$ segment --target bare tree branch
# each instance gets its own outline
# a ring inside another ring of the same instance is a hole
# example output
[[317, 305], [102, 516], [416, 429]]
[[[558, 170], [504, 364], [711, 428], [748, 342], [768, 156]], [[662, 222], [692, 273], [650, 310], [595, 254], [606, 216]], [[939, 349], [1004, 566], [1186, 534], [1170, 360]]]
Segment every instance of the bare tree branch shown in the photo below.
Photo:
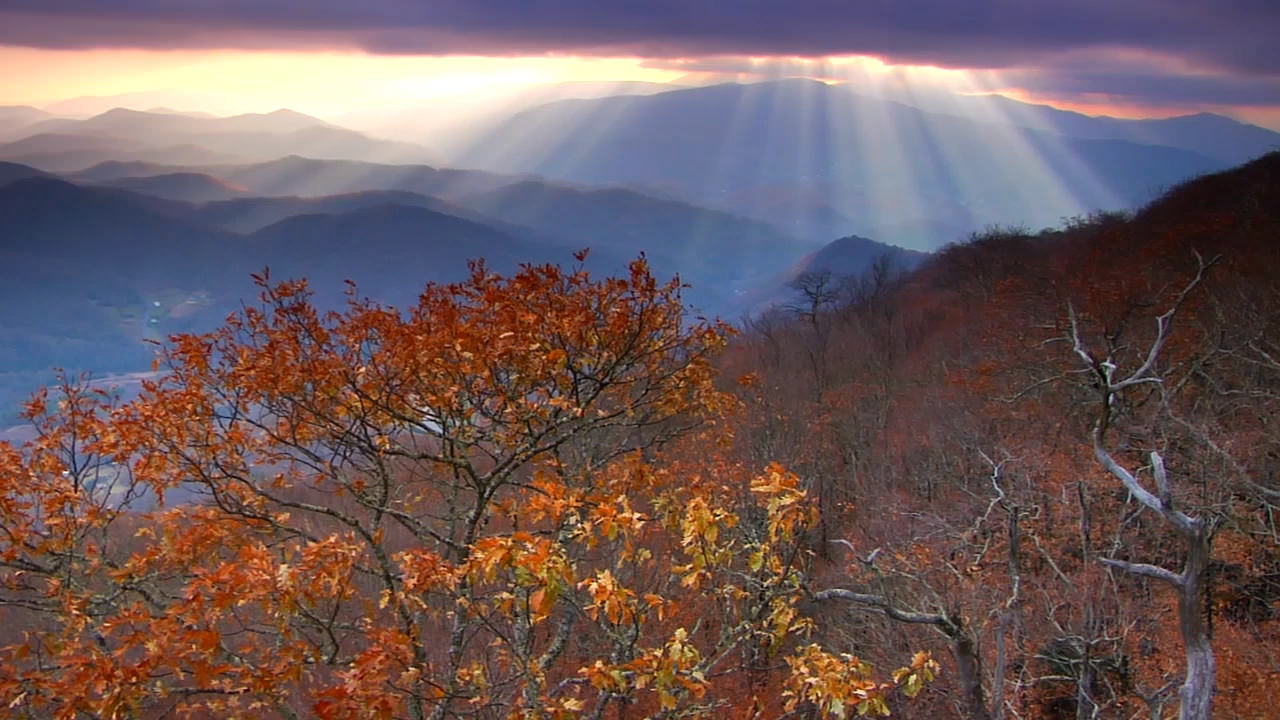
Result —
[[902, 622], [934, 625], [941, 628], [946, 632], [947, 628], [954, 627], [954, 622], [944, 614], [938, 613], [928, 613], [906, 610], [898, 607], [882, 596], [855, 592], [840, 588], [833, 588], [814, 593], [812, 598], [816, 601], [844, 600], [875, 607], [891, 618]]
[[1177, 587], [1182, 587], [1183, 579], [1177, 574], [1164, 568], [1144, 563], [1132, 563], [1111, 558], [1099, 558], [1099, 561], [1106, 565], [1120, 569], [1133, 574], [1149, 577], [1167, 582]]

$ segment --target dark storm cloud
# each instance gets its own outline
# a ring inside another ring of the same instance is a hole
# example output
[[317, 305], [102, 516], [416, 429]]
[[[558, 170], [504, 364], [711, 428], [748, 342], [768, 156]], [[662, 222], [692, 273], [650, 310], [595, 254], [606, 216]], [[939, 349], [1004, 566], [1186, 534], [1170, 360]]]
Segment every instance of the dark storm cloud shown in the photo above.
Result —
[[[1225, 102], [1278, 103], [1280, 2], [1269, 0], [809, 0], [627, 0], [613, 3], [602, 0], [0, 0], [0, 44], [61, 48], [103, 47], [304, 49], [347, 48], [377, 53], [517, 55], [547, 53], [637, 55], [657, 60], [718, 56], [776, 56], [877, 55], [890, 62], [1008, 70], [1038, 90]], [[1076, 68], [1071, 59], [1086, 55], [1116, 57], [1125, 53], [1152, 58], [1150, 67]]]
[[[1071, 57], [1041, 66], [1022, 67], [967, 76], [948, 89], [955, 91], [985, 91], [1021, 88], [1061, 100], [1098, 102], [1100, 96], [1158, 106], [1175, 107], [1209, 104], [1227, 106], [1265, 106], [1280, 103], [1280, 75], [1179, 72], [1146, 58], [1111, 57], [1105, 60]], [[921, 92], [920, 81], [909, 74], [835, 62], [789, 58], [755, 58], [736, 56], [717, 56], [702, 58], [655, 58], [644, 61], [646, 67], [712, 75], [726, 81], [748, 82], [789, 78], [816, 78], [843, 81], [881, 93], [897, 91], [910, 95]], [[932, 82], [943, 89], [946, 80], [934, 78]]]
[[1125, 46], [1172, 54], [1226, 69], [1256, 72], [1280, 71], [1275, 39], [1280, 33], [1280, 4], [1270, 0], [983, 0], [972, 2], [949, 0], [629, 0], [620, 3], [596, 0], [0, 0], [0, 43], [55, 47], [188, 47], [265, 46], [273, 41], [281, 47], [329, 43], [388, 53], [450, 53], [507, 54], [553, 52], [624, 52], [655, 56], [876, 54], [900, 61], [959, 67], [1008, 67], [1061, 51], [1106, 46]]

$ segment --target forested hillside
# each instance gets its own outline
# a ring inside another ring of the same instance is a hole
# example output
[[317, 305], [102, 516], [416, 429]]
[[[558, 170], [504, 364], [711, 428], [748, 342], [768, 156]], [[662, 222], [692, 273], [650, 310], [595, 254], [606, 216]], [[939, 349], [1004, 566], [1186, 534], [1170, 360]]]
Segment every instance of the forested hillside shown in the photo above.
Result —
[[1179, 186], [1136, 214], [1088, 216], [1036, 235], [995, 230], [943, 250], [906, 275], [881, 262], [859, 276], [795, 282], [795, 301], [739, 328], [686, 316], [679, 283], [656, 280], [642, 259], [621, 277], [598, 279], [579, 267], [529, 266], [503, 277], [476, 263], [467, 281], [431, 285], [402, 312], [356, 299], [339, 314], [319, 314], [305, 283], [261, 281], [262, 302], [244, 307], [215, 333], [173, 338], [156, 377], [129, 403], [70, 380], [27, 406], [38, 439], [0, 453], [0, 704], [19, 717], [307, 716], [440, 718], [837, 717], [860, 714], [947, 718], [1266, 718], [1280, 692], [1280, 553], [1274, 509], [1280, 493], [1280, 277], [1280, 153], [1242, 167]]
[[1106, 215], [1073, 221], [1060, 230], [1035, 235], [994, 231], [949, 248], [897, 283], [869, 275], [823, 297], [817, 312], [800, 287], [796, 308], [752, 322], [726, 359], [726, 375], [752, 377], [735, 433], [735, 451], [747, 464], [780, 461], [803, 478], [823, 518], [812, 541], [815, 578], [871, 593], [896, 611], [924, 613], [928, 622], [874, 614], [877, 602], [811, 607], [841, 645], [874, 663], [890, 663], [908, 648], [928, 648], [946, 659], [944, 679], [928, 690], [910, 717], [1170, 717], [1186, 667], [1180, 625], [1203, 634], [1218, 662], [1213, 718], [1269, 717], [1280, 690], [1276, 648], [1280, 646], [1280, 560], [1274, 512], [1280, 493], [1280, 363], [1280, 154], [1178, 187], [1130, 219]]

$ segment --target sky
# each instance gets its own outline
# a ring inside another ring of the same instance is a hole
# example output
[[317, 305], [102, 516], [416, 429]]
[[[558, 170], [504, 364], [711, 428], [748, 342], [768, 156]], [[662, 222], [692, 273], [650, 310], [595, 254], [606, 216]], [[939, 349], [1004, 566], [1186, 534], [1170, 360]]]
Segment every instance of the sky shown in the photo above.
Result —
[[171, 104], [223, 113], [292, 108], [325, 116], [367, 108], [573, 81], [687, 83], [800, 76], [840, 82], [974, 93], [993, 93], [1093, 113], [1151, 117], [1210, 110], [1280, 130], [1280, 1], [1259, 0], [748, 0], [0, 0], [0, 104], [48, 106], [75, 97], [129, 95], [133, 104]]

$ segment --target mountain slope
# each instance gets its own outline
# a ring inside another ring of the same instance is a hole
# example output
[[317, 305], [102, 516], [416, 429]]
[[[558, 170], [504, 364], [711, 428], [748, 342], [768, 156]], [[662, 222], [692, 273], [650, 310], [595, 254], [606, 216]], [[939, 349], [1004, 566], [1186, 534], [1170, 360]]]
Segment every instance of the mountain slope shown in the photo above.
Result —
[[36, 178], [48, 178], [53, 176], [36, 168], [21, 164], [6, 162], [0, 162], [0, 187], [15, 181]]
[[[236, 232], [250, 233], [294, 216], [307, 215], [337, 215], [365, 208], [386, 205], [428, 208], [446, 214], [462, 217], [473, 215], [470, 211], [435, 198], [405, 191], [367, 191], [363, 192], [308, 198], [296, 197], [246, 197], [206, 203], [191, 210], [191, 216], [201, 222]], [[478, 222], [485, 222], [482, 218], [471, 217]]]
[[[720, 85], [651, 95], [557, 102], [519, 114], [455, 159], [457, 164], [513, 173], [526, 172], [590, 184], [631, 184], [668, 190], [694, 202], [766, 220], [782, 227], [808, 227], [814, 208], [829, 217], [847, 217], [853, 222], [841, 234], [897, 224], [926, 222], [969, 230], [994, 222], [1042, 226], [1096, 208], [1127, 207], [1154, 197], [1158, 190], [1195, 174], [1219, 168], [1223, 163], [1187, 150], [1114, 140], [1076, 139], [1017, 126], [928, 113], [904, 104], [858, 96], [846, 90], [804, 80], [748, 85]], [[761, 207], [756, 200], [779, 185], [802, 200]], [[957, 238], [883, 238], [896, 243], [928, 247]]]
[[[50, 367], [100, 371], [145, 370], [155, 349], [143, 340], [162, 338], [164, 333], [200, 326], [221, 318], [248, 286], [237, 250], [243, 238], [149, 211], [121, 199], [116, 191], [82, 188], [55, 179], [27, 179], [0, 187], [0, 266], [5, 268], [5, 282], [0, 285], [0, 305], [6, 309], [0, 324], [0, 395], [26, 384], [30, 391], [29, 373], [47, 373]], [[7, 373], [19, 373], [18, 379], [6, 383]]]
[[870, 275], [880, 282], [886, 282], [914, 270], [931, 255], [883, 243], [857, 236], [847, 236], [833, 241], [819, 249], [806, 255], [790, 266], [736, 298], [734, 309], [736, 315], [750, 315], [773, 306], [783, 305], [796, 301], [797, 293], [796, 284], [810, 277], [826, 282], [831, 290], [836, 290], [861, 281]]
[[190, 143], [176, 145], [150, 146], [132, 140], [80, 134], [46, 133], [26, 137], [0, 146], [0, 159], [28, 164], [53, 173], [71, 173], [109, 160], [146, 163], [164, 162], [179, 167], [224, 163], [236, 160], [237, 156], [219, 152]]
[[245, 190], [230, 185], [210, 175], [202, 173], [180, 172], [149, 176], [120, 178], [104, 182], [104, 186], [128, 190], [161, 198], [195, 203], [199, 203], [243, 197], [248, 194]]
[[526, 181], [457, 200], [464, 206], [511, 223], [523, 225], [584, 247], [607, 248], [632, 256], [644, 252], [660, 274], [679, 274], [693, 285], [693, 298], [715, 310], [738, 291], [755, 284], [781, 264], [786, 264], [813, 247], [781, 233], [769, 225], [677, 201], [656, 198], [622, 188], [598, 189], [578, 189], [542, 182]]
[[16, 136], [30, 134], [29, 127], [53, 117], [50, 114], [36, 108], [28, 106], [0, 106], [0, 141], [12, 139]]
[[563, 263], [572, 261], [570, 249], [526, 241], [485, 225], [421, 207], [388, 204], [365, 207], [341, 214], [298, 215], [260, 229], [247, 237], [258, 261], [270, 267], [273, 277], [306, 277], [325, 303], [337, 303], [349, 279], [359, 286], [361, 294], [403, 306], [415, 299], [425, 282], [452, 282], [461, 278], [469, 260], [482, 258], [495, 271], [508, 273], [522, 263], [554, 261]]
[[786, 273], [792, 278], [804, 272], [823, 272], [838, 276], [856, 276], [861, 274], [875, 263], [882, 260], [899, 273], [912, 270], [927, 258], [928, 254], [884, 244], [858, 236], [849, 236], [835, 240], [813, 253], [804, 257]]
[[127, 178], [138, 178], [184, 172], [196, 172], [195, 167], [173, 164], [152, 163], [140, 161], [127, 161], [109, 160], [63, 175], [72, 182], [104, 183]]
[[446, 199], [491, 190], [515, 181], [513, 177], [478, 171], [442, 169], [423, 164], [388, 164], [349, 160], [315, 159], [293, 155], [262, 163], [226, 168], [213, 169], [213, 173], [224, 180], [260, 195], [271, 196], [287, 195], [310, 196], [332, 195], [373, 190], [403, 190]]
[[[1180, 185], [1130, 217], [1100, 216], [1041, 233], [994, 231], [941, 251], [905, 281], [821, 313], [778, 314], [750, 324], [722, 362], [727, 372], [752, 380], [738, 395], [748, 409], [734, 431], [744, 457], [768, 447], [778, 462], [804, 471], [830, 498], [829, 537], [854, 537], [858, 548], [910, 547], [916, 553], [903, 598], [953, 586], [956, 556], [985, 558], [964, 570], [966, 591], [949, 597], [968, 618], [1006, 612], [1010, 596], [1028, 599], [1019, 609], [1019, 648], [1009, 651], [1007, 678], [1016, 683], [1032, 667], [1038, 688], [1005, 696], [1027, 718], [1073, 718], [1084, 693], [1100, 705], [1144, 707], [1145, 690], [1125, 681], [1187, 666], [1179, 631], [1207, 614], [1199, 596], [1180, 605], [1177, 593], [1130, 579], [1107, 586], [1107, 612], [1091, 616], [1126, 640], [1094, 678], [1056, 671], [1081, 654], [1065, 651], [1063, 617], [1086, 617], [1098, 607], [1099, 558], [1147, 559], [1177, 575], [1189, 546], [1174, 528], [1181, 517], [1221, 525], [1213, 552], [1234, 554], [1188, 570], [1213, 583], [1213, 649], [1218, 669], [1212, 717], [1261, 717], [1280, 694], [1280, 674], [1254, 672], [1280, 648], [1280, 569], [1269, 512], [1280, 489], [1280, 362], [1280, 153]], [[972, 718], [953, 702], [968, 690], [952, 674], [938, 678], [934, 698], [920, 697], [911, 717]], [[929, 641], [913, 623], [890, 623], [865, 657], [867, 663], [892, 664], [899, 649]], [[986, 511], [1006, 501], [1044, 510], [1032, 523]], [[987, 549], [1025, 532], [1034, 562], [1020, 563], [1016, 543], [1005, 543], [998, 561]], [[1008, 649], [994, 632], [979, 643], [988, 654]], [[1145, 510], [1124, 485], [1150, 487]], [[974, 518], [992, 522], [990, 537], [973, 537]], [[853, 559], [851, 553], [832, 557], [831, 568], [841, 572]]]
[[1092, 116], [1042, 105], [1025, 103], [997, 95], [977, 96], [953, 96], [940, 103], [921, 102], [921, 108], [970, 118], [1007, 123], [1076, 138], [1122, 140], [1148, 145], [1162, 145], [1191, 151], [1231, 165], [1246, 162], [1280, 147], [1280, 133], [1211, 113], [1202, 113], [1155, 119], [1138, 119]]
[[[422, 162], [432, 159], [432, 154], [421, 145], [376, 139], [354, 131], [336, 127], [318, 119], [288, 110], [219, 118], [163, 112], [144, 112], [118, 108], [84, 120], [52, 119], [27, 127], [27, 133], [36, 136], [52, 135], [78, 138], [76, 161], [82, 164], [75, 168], [65, 156], [46, 156], [71, 149], [66, 147], [42, 150], [40, 154], [22, 147], [0, 147], [0, 157], [25, 158], [39, 166], [57, 170], [79, 169], [108, 160], [157, 160], [182, 165], [223, 161], [260, 162], [291, 154], [322, 158], [351, 158], [405, 162]], [[194, 150], [179, 158], [172, 148], [193, 148], [205, 152], [209, 157], [192, 160]]]
[[[196, 204], [161, 199], [112, 187], [82, 187], [57, 179], [34, 177], [0, 185], [0, 266], [7, 271], [0, 289], [0, 371], [0, 415], [7, 415], [16, 397], [49, 378], [49, 367], [100, 372], [146, 370], [155, 347], [143, 341], [163, 339], [170, 332], [210, 330], [233, 309], [257, 296], [249, 275], [270, 266], [273, 278], [309, 277], [322, 307], [335, 308], [343, 302], [344, 280], [359, 282], [362, 295], [403, 305], [413, 301], [427, 281], [451, 282], [464, 278], [469, 260], [483, 257], [492, 269], [508, 273], [525, 262], [573, 263], [572, 251], [524, 229], [499, 228], [429, 209], [388, 203], [392, 199], [449, 207], [443, 202], [402, 192], [306, 201], [282, 199], [293, 208], [354, 206], [348, 213], [299, 215], [282, 220], [247, 236], [216, 228], [210, 217], [238, 202]], [[588, 262], [593, 271], [613, 273], [624, 269], [626, 258], [601, 250]]]

